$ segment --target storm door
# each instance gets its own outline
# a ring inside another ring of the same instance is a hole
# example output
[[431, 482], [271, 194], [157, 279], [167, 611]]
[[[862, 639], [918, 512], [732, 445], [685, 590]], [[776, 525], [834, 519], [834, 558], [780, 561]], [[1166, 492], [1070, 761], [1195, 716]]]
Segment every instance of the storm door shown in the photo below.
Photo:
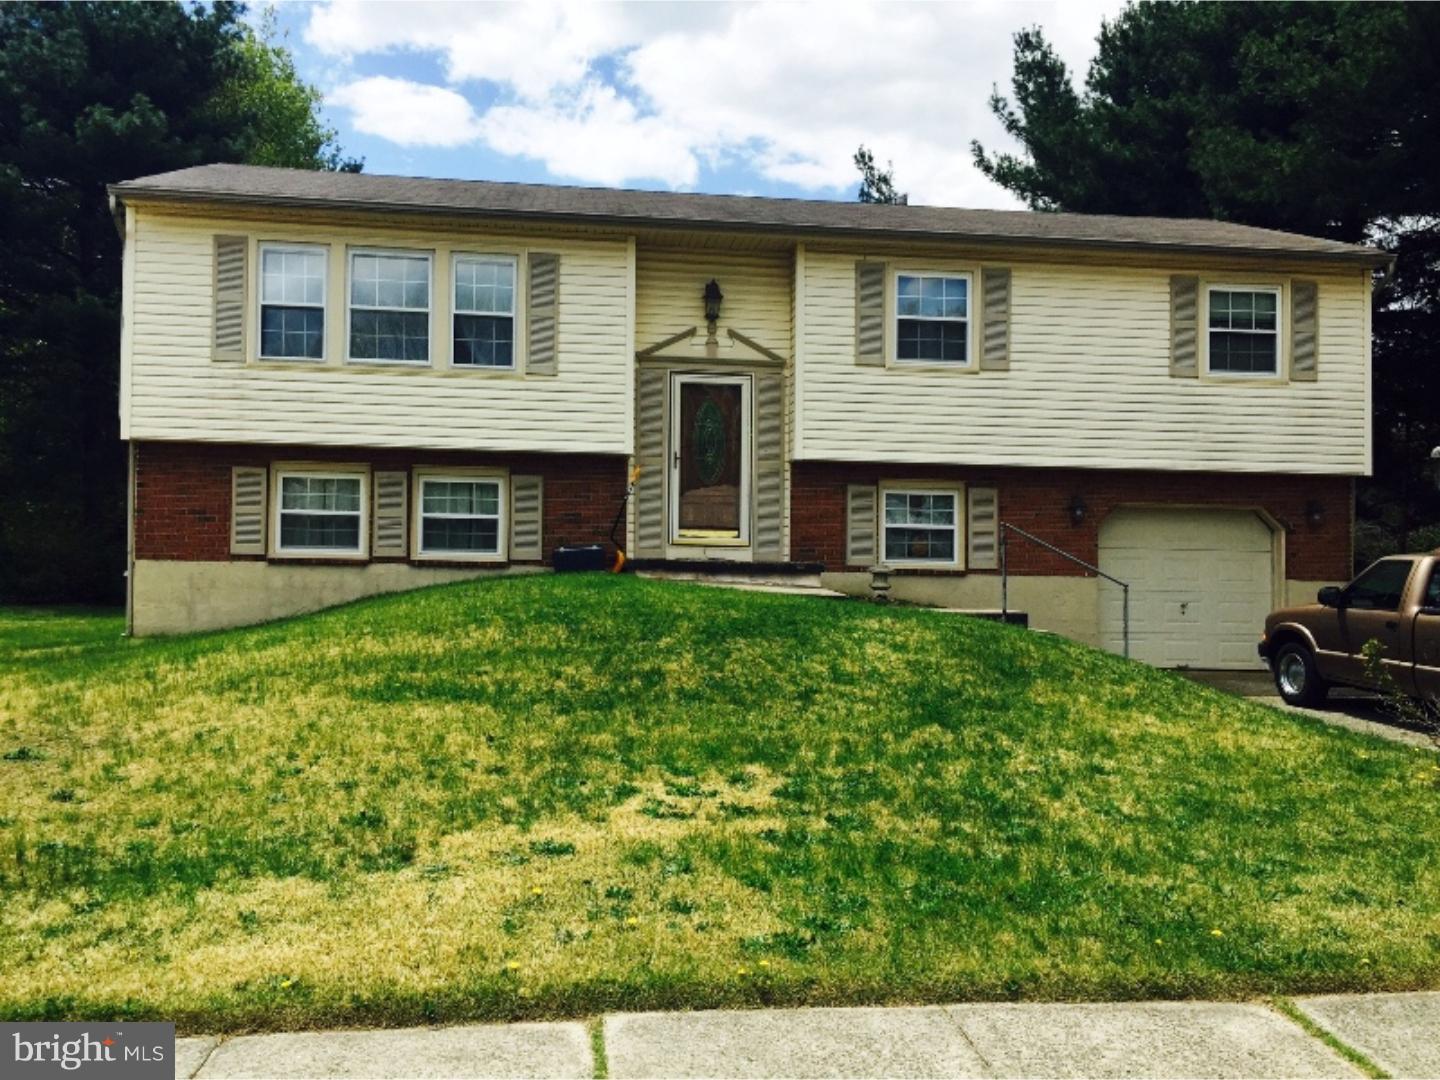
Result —
[[672, 541], [678, 544], [741, 545], [749, 542], [750, 404], [750, 380], [748, 376], [675, 375], [672, 383], [671, 482]]

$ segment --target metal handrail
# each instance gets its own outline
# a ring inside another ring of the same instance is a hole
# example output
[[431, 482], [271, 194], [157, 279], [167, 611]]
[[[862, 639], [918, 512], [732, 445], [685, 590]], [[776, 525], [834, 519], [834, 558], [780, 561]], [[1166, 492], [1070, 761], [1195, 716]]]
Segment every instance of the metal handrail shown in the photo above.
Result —
[[1130, 653], [1129, 584], [1105, 572], [1099, 568], [1056, 546], [1010, 523], [1000, 522], [1000, 564], [1002, 584], [1002, 620], [1008, 623], [1008, 574], [1006, 533], [1013, 532], [1049, 551], [1060, 556], [1121, 587], [1122, 591], [1122, 620], [1123, 654], [1128, 660]]

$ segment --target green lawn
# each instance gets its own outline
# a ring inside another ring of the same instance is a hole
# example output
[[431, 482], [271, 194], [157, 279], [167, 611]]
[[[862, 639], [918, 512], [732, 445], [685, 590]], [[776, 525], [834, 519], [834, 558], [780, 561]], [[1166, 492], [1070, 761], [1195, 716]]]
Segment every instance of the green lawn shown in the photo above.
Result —
[[1121, 998], [1440, 987], [1440, 795], [1436, 756], [1281, 714], [1058, 639], [934, 612], [743, 593], [605, 575], [474, 582], [370, 601], [266, 627], [164, 640], [123, 641], [115, 616], [4, 610], [0, 623], [0, 1017], [156, 1017], [205, 1030], [587, 1014], [601, 1009], [1001, 998]]

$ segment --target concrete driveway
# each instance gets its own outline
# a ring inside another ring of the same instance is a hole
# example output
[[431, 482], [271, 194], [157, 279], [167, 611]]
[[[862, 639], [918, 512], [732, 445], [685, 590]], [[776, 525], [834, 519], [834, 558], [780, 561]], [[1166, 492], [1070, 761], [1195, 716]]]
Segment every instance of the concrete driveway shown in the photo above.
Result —
[[1437, 749], [1434, 741], [1424, 732], [1398, 722], [1389, 715], [1382, 700], [1376, 694], [1345, 688], [1333, 688], [1325, 709], [1304, 709], [1286, 705], [1277, 692], [1269, 671], [1228, 671], [1189, 669], [1179, 669], [1178, 673], [1197, 682], [1236, 696], [1252, 700], [1284, 710], [1306, 714], [1331, 724], [1409, 745]]

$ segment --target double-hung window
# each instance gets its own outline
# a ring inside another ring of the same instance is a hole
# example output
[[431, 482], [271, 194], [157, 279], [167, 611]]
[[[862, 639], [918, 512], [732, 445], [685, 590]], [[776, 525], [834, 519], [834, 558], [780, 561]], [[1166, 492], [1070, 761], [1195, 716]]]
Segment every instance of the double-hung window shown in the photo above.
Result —
[[499, 476], [436, 475], [421, 475], [418, 479], [419, 555], [431, 557], [468, 559], [503, 558], [504, 482]]
[[1279, 310], [1280, 289], [1272, 287], [1248, 287], [1212, 286], [1208, 289], [1208, 371], [1215, 375], [1276, 376], [1280, 373]]
[[952, 566], [958, 563], [960, 534], [959, 493], [953, 490], [902, 489], [882, 489], [884, 559], [888, 564], [921, 563]]
[[900, 362], [940, 363], [967, 366], [970, 362], [970, 307], [971, 279], [969, 275], [901, 273], [896, 275], [896, 360]]
[[324, 342], [327, 252], [324, 247], [274, 244], [260, 244], [260, 339], [259, 358], [264, 359], [324, 359]]
[[454, 365], [495, 368], [514, 368], [515, 333], [516, 259], [502, 256], [456, 255], [454, 261], [453, 360]]
[[430, 254], [380, 251], [351, 251], [350, 256], [349, 310], [349, 359], [363, 361], [424, 363], [429, 361], [429, 342], [431, 259]]
[[365, 554], [365, 477], [363, 473], [281, 469], [276, 474], [276, 549], [280, 554], [353, 556]]

